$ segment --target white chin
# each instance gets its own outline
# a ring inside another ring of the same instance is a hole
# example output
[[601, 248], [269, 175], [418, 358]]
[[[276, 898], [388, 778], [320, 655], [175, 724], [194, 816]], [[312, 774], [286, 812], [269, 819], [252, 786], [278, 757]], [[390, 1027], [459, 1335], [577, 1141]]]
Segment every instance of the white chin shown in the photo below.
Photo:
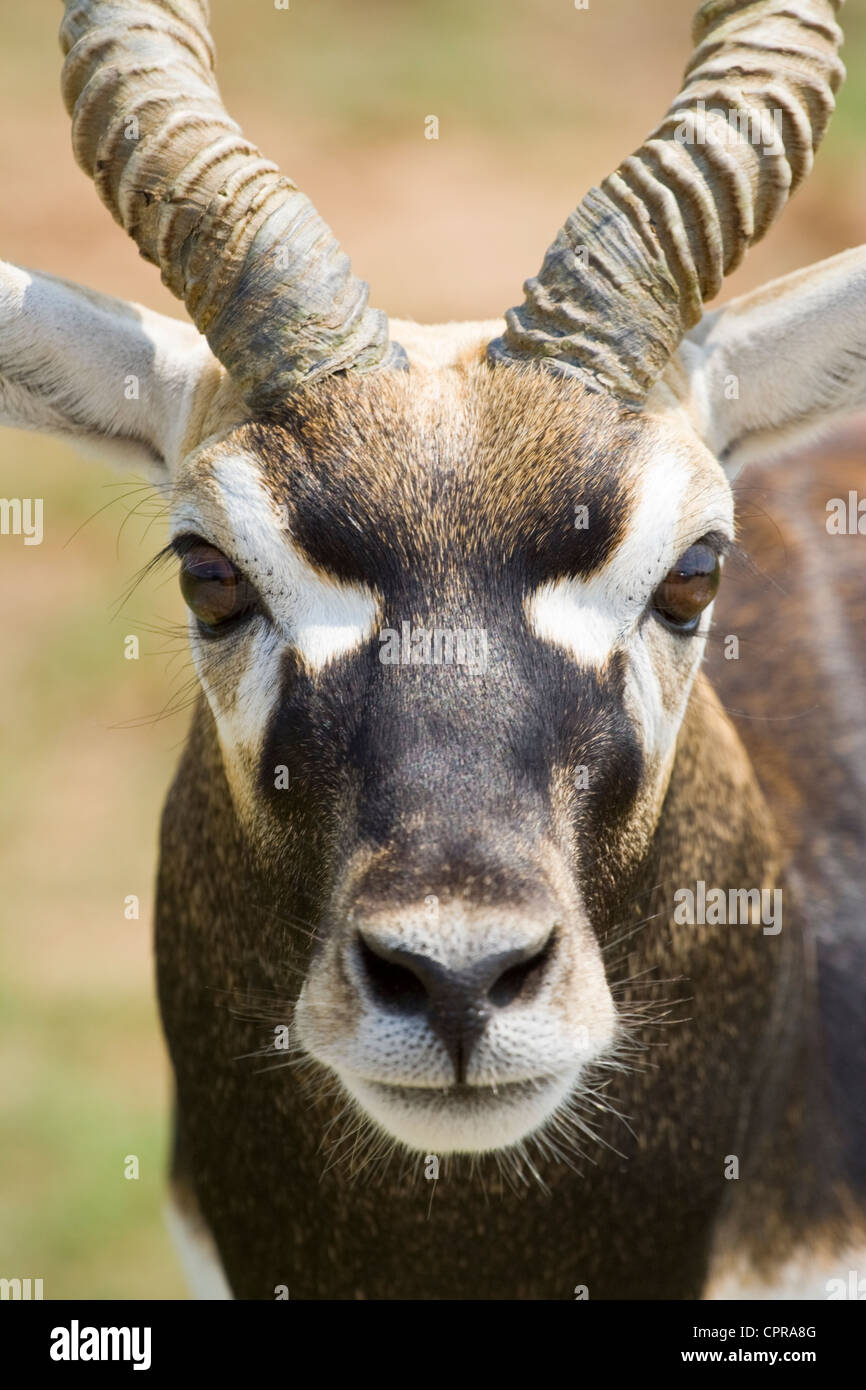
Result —
[[480, 1153], [503, 1149], [516, 1144], [544, 1125], [571, 1092], [575, 1077], [546, 1077], [527, 1082], [503, 1084], [494, 1090], [489, 1087], [431, 1088], [385, 1085], [342, 1073], [342, 1083], [380, 1127], [407, 1147], [425, 1154]]

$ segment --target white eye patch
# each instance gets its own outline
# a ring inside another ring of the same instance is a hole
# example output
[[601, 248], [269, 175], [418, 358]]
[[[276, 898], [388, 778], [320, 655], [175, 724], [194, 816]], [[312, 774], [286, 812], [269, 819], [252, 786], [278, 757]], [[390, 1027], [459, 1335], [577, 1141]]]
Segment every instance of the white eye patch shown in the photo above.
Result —
[[204, 502], [197, 490], [195, 502], [179, 499], [173, 518], [172, 535], [192, 530], [219, 545], [242, 570], [267, 605], [281, 638], [296, 651], [308, 670], [315, 674], [335, 659], [361, 647], [372, 638], [381, 622], [381, 603], [374, 591], [363, 584], [341, 582], [316, 569], [293, 541], [279, 510], [265, 487], [257, 463], [237, 452], [212, 460], [209, 472], [213, 483]]
[[[687, 491], [694, 486], [694, 474], [685, 462], [672, 453], [648, 461], [638, 478], [639, 498], [629, 515], [626, 534], [603, 567], [586, 578], [563, 578], [545, 583], [525, 598], [524, 607], [530, 630], [539, 638], [565, 649], [579, 664], [600, 672], [638, 621], [657, 584], [694, 537], [697, 530], [731, 529], [730, 504], [720, 496], [715, 508], [712, 495], [684, 507]], [[591, 506], [587, 526], [592, 527]]]
[[371, 640], [380, 623], [380, 605], [374, 593], [365, 586], [345, 584], [322, 577], [289, 546], [290, 592], [294, 599], [288, 619], [286, 635], [309, 671], [317, 672], [337, 658], [358, 649]]

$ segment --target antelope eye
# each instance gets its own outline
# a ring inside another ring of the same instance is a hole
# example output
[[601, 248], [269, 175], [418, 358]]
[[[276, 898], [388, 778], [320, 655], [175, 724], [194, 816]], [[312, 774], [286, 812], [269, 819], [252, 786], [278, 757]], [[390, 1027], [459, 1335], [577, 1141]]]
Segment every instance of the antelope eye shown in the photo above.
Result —
[[253, 588], [233, 563], [218, 549], [203, 542], [195, 542], [186, 546], [181, 556], [180, 573], [180, 586], [184, 599], [194, 616], [205, 628], [218, 628], [252, 611], [257, 605], [257, 597]]
[[653, 610], [671, 627], [682, 632], [692, 632], [697, 628], [701, 613], [716, 595], [720, 578], [720, 562], [718, 553], [708, 544], [698, 543], [688, 548], [667, 574], [654, 593], [652, 603]]

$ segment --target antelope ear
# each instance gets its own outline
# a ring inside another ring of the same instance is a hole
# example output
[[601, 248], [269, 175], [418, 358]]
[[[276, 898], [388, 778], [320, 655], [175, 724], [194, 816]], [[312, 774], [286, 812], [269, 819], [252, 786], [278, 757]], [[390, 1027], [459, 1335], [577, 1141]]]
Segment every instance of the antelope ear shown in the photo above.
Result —
[[864, 245], [785, 277], [709, 313], [683, 341], [664, 379], [681, 396], [684, 376], [690, 411], [699, 433], [732, 478], [747, 464], [773, 458], [800, 444], [839, 418], [866, 407], [866, 249]]
[[0, 424], [59, 435], [90, 451], [111, 458], [125, 468], [143, 471], [156, 483], [166, 483], [180, 459], [206, 435], [242, 416], [239, 398], [203, 337], [190, 325], [40, 273], [27, 271], [0, 262]]

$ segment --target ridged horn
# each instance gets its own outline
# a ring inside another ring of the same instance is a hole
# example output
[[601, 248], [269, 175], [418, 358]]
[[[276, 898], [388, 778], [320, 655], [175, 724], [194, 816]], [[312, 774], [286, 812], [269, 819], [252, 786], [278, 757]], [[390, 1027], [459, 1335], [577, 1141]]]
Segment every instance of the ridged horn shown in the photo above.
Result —
[[688, 329], [700, 319], [704, 302], [717, 294], [724, 276], [738, 265], [748, 247], [762, 237], [812, 165], [813, 154], [826, 129], [845, 70], [836, 55], [843, 36], [834, 18], [843, 0], [708, 0], [698, 11], [693, 28], [695, 50], [686, 70], [683, 89], [663, 120], [638, 151], [581, 201], [548, 250], [538, 276], [524, 284], [525, 302], [507, 313], [505, 334], [488, 345], [492, 360], [545, 360], [558, 370], [578, 375], [593, 389], [605, 389], [638, 407]]
[[214, 56], [206, 0], [67, 0], [60, 38], [64, 53], [63, 94], [72, 122], [74, 154], [117, 221], [134, 238], [143, 256], [160, 268], [165, 285], [185, 303], [193, 320], [253, 406], [268, 406], [303, 382], [340, 370], [404, 365], [402, 349], [389, 343], [386, 315], [367, 306], [368, 285], [352, 275], [348, 259], [308, 198], [249, 142], [223, 109], [214, 74]]

